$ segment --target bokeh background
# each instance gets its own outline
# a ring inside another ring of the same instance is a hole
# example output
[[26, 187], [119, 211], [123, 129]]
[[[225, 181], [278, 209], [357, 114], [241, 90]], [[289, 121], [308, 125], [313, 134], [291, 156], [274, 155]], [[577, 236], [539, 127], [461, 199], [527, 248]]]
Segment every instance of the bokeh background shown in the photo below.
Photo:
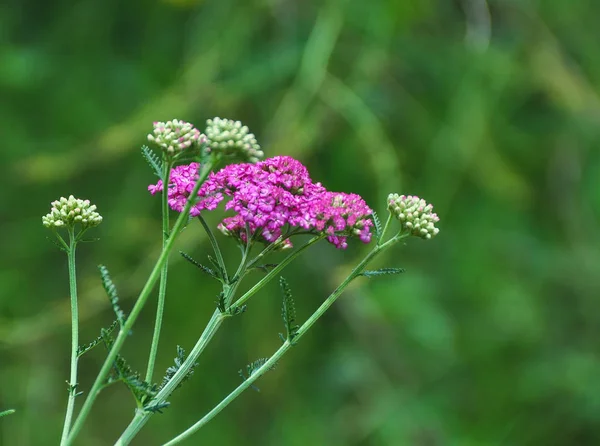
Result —
[[[435, 0], [311, 1], [271, 0], [55, 1], [7, 0], [0, 5], [1, 264], [0, 273], [0, 409], [16, 408], [17, 414], [0, 419], [0, 444], [10, 446], [58, 444], [66, 404], [70, 331], [66, 258], [49, 240], [40, 220], [52, 200], [71, 193], [94, 201], [106, 220], [94, 233], [101, 241], [80, 246], [78, 257], [82, 342], [92, 339], [113, 319], [95, 265], [107, 264], [119, 289], [125, 310], [130, 308], [160, 249], [159, 201], [145, 191], [153, 176], [139, 152], [153, 121], [180, 118], [199, 125], [214, 115], [239, 119], [250, 126], [268, 155], [291, 155], [301, 160], [330, 189], [358, 193], [383, 213], [388, 192], [419, 194], [434, 204], [441, 219], [441, 234], [431, 242], [412, 240], [377, 261], [377, 265], [406, 267], [404, 276], [359, 281], [277, 367], [258, 382], [261, 393], [248, 391], [186, 444], [290, 446], [313, 445], [367, 446], [600, 445], [600, 152], [600, 27], [600, 2], [593, 0]], [[173, 395], [171, 408], [153, 418], [134, 444], [159, 445], [193, 423], [239, 383], [237, 371], [250, 361], [270, 354], [280, 345], [280, 296], [274, 284], [253, 300], [247, 313], [227, 322], [203, 357], [193, 379]], [[178, 344], [191, 349], [213, 309], [217, 287], [174, 253], [157, 371], [171, 364]], [[355, 242], [343, 253], [326, 244], [314, 248], [284, 273], [295, 291], [300, 320], [306, 318], [368, 249]], [[123, 386], [103, 392], [77, 444], [94, 446], [112, 444], [133, 414], [133, 401]], [[124, 353], [137, 368], [144, 370], [154, 316], [151, 304], [137, 325]], [[211, 250], [197, 223], [180, 238], [177, 247], [202, 260]], [[88, 389], [105, 355], [99, 348], [81, 360], [81, 390]], [[233, 265], [239, 253], [233, 243], [220, 238]], [[215, 225], [221, 213], [208, 217]]]

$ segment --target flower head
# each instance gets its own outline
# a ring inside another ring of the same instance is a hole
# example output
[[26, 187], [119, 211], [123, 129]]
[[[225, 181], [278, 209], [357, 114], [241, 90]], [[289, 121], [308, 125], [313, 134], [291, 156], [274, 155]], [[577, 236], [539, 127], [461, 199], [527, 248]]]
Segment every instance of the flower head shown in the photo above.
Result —
[[407, 231], [412, 235], [426, 239], [430, 239], [439, 233], [439, 229], [434, 224], [440, 221], [436, 213], [433, 213], [433, 206], [417, 196], [409, 196], [394, 194], [388, 195], [388, 207], [390, 211], [401, 223], [403, 229]]
[[263, 158], [264, 154], [260, 147], [253, 133], [249, 133], [248, 127], [243, 125], [240, 121], [235, 121], [217, 117], [207, 120], [206, 134], [208, 150], [212, 152], [219, 152], [226, 156], [242, 160], [246, 162], [255, 163]]
[[351, 194], [332, 192], [326, 192], [321, 195], [321, 199], [316, 209], [317, 211], [315, 228], [319, 231], [324, 231], [328, 236], [328, 241], [339, 248], [344, 248], [348, 245], [346, 241], [348, 236], [357, 236], [365, 243], [369, 243], [371, 239], [371, 234], [370, 230], [373, 225], [373, 221], [368, 217], [373, 213], [361, 197], [355, 194]]
[[52, 207], [50, 213], [42, 217], [42, 222], [45, 227], [52, 228], [63, 228], [61, 227], [72, 228], [77, 224], [81, 224], [83, 230], [99, 225], [102, 221], [102, 217], [96, 210], [96, 206], [90, 204], [89, 200], [76, 199], [72, 194], [68, 199], [63, 197], [51, 203]]
[[[321, 184], [312, 182], [306, 167], [292, 157], [278, 156], [256, 163], [231, 164], [215, 173], [211, 173], [207, 180], [200, 188], [197, 201], [191, 209], [190, 216], [197, 216], [202, 210], [214, 210], [219, 203], [227, 198], [225, 209], [234, 212], [233, 216], [226, 217], [219, 225], [219, 229], [225, 234], [247, 242], [247, 232], [258, 241], [274, 243], [283, 235], [294, 229], [327, 236], [327, 240], [338, 248], [346, 248], [348, 236], [356, 236], [366, 243], [370, 242], [372, 222], [368, 217], [372, 212], [360, 196], [353, 194], [335, 193], [327, 191]], [[182, 211], [198, 177], [198, 163], [175, 167], [171, 172], [168, 194], [168, 201], [171, 208], [177, 211]], [[161, 181], [148, 187], [149, 191], [153, 194], [164, 189]], [[281, 248], [292, 247], [290, 240], [282, 240]]]
[[148, 135], [148, 140], [157, 144], [163, 151], [169, 155], [174, 155], [183, 151], [189, 148], [194, 144], [202, 141], [204, 137], [192, 124], [175, 119], [167, 122], [153, 122], [154, 129], [152, 133]]

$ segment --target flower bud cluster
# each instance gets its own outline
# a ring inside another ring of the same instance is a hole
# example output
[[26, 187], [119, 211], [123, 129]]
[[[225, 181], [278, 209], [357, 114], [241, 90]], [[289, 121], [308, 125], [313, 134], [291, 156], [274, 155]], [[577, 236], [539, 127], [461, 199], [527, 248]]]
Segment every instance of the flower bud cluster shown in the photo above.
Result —
[[412, 235], [420, 237], [424, 239], [430, 239], [439, 233], [439, 229], [434, 224], [440, 221], [436, 213], [433, 213], [433, 206], [417, 196], [390, 194], [388, 197], [388, 207], [390, 211], [401, 223], [403, 229], [407, 231]]
[[148, 140], [160, 146], [163, 151], [169, 155], [174, 155], [187, 149], [196, 143], [202, 142], [204, 137], [192, 124], [175, 119], [167, 122], [153, 122], [154, 129], [152, 133], [148, 135]]
[[52, 228], [63, 228], [61, 227], [71, 228], [80, 223], [83, 229], [85, 229], [99, 225], [102, 221], [102, 217], [96, 210], [96, 206], [90, 204], [89, 200], [76, 199], [72, 194], [68, 199], [63, 197], [58, 200], [51, 203], [52, 205], [50, 213], [42, 217], [42, 222], [45, 227]]
[[255, 163], [264, 158], [264, 154], [260, 147], [253, 133], [249, 133], [248, 127], [243, 125], [240, 121], [235, 121], [216, 117], [207, 121], [207, 126], [205, 131], [208, 150], [212, 152], [219, 152], [226, 156], [235, 158], [250, 163]]

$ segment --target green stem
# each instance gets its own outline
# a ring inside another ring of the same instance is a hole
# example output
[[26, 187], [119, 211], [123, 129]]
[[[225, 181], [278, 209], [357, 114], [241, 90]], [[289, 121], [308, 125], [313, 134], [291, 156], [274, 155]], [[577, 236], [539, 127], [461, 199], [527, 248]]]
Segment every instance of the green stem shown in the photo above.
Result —
[[323, 235], [319, 235], [312, 238], [307, 242], [287, 257], [274, 268], [262, 279], [257, 283], [234, 303], [230, 306], [235, 307], [240, 307], [253, 295], [263, 287], [282, 270], [296, 257], [303, 251], [313, 244], [325, 237]]
[[[217, 310], [210, 319], [204, 331], [184, 362], [172, 378], [165, 385], [159, 392], [155, 398], [148, 404], [149, 406], [164, 403], [171, 394], [179, 385], [189, 372], [206, 346], [220, 327], [222, 323], [227, 316], [223, 315]], [[285, 258], [277, 267], [272, 270], [260, 281], [232, 305], [229, 307], [237, 307], [245, 302], [271, 280], [276, 277], [279, 272], [302, 252], [317, 241], [323, 238], [322, 236], [316, 236], [300, 247]], [[115, 444], [120, 446], [129, 444], [154, 413], [150, 412], [137, 410], [133, 419], [129, 425]], [[225, 302], [229, 304], [234, 295], [238, 285], [240, 284], [243, 274], [238, 268], [238, 273], [235, 274], [241, 277], [231, 287], [226, 289]], [[245, 263], [244, 259], [241, 263]], [[254, 264], [253, 260], [250, 264]], [[261, 254], [256, 258], [261, 257]]]
[[362, 273], [370, 261], [377, 255], [405, 237], [404, 235], [398, 235], [381, 245], [375, 246], [371, 252], [358, 264], [346, 278], [329, 296], [321, 305], [298, 330], [297, 333], [292, 340], [288, 339], [283, 344], [269, 359], [268, 361], [255, 371], [241, 384], [201, 419], [196, 423], [173, 439], [162, 446], [171, 446], [180, 442], [189, 437], [201, 428], [206, 424], [226, 407], [243, 392], [248, 388], [252, 386], [254, 382], [275, 365], [280, 359], [316, 322], [331, 306], [337, 299], [351, 282]]
[[[166, 294], [168, 266], [168, 257], [163, 264], [161, 271], [159, 285], [159, 290], [156, 317], [153, 335], [146, 373], [145, 381], [151, 383], [155, 363], [157, 354], [163, 317]], [[162, 229], [163, 251], [167, 243], [169, 236], [169, 216], [168, 193], [168, 187], [170, 179], [170, 174], [173, 163], [165, 159], [163, 162], [163, 174], [162, 172], [163, 188], [161, 197], [162, 207]]]
[[129, 316], [119, 331], [116, 339], [100, 371], [97, 376], [68, 437], [66, 444], [72, 444], [81, 429], [102, 386], [111, 368], [129, 333], [147, 301], [149, 296], [172, 249], [175, 241], [181, 230], [187, 222], [190, 209], [195, 202], [198, 191], [208, 176], [214, 164], [212, 159], [203, 166], [196, 184], [189, 197], [183, 210], [177, 219], [165, 245]]
[[224, 275], [224, 279], [227, 284], [228, 280], [227, 273], [223, 257], [214, 234], [200, 213], [198, 217], [198, 218], [202, 225], [207, 235], [212, 246], [218, 263], [221, 267], [223, 271]]
[[390, 211], [389, 214], [385, 224], [381, 233], [378, 241], [377, 244], [380, 245], [382, 244], [383, 238], [387, 230], [392, 219], [392, 214]]
[[67, 253], [71, 309], [71, 328], [72, 338], [70, 367], [69, 394], [67, 407], [61, 439], [61, 445], [66, 443], [71, 426], [77, 392], [78, 357], [77, 352], [79, 345], [78, 337], [79, 333], [78, 320], [78, 305], [76, 275], [76, 260], [75, 255], [77, 242], [73, 228], [68, 228], [69, 242]]

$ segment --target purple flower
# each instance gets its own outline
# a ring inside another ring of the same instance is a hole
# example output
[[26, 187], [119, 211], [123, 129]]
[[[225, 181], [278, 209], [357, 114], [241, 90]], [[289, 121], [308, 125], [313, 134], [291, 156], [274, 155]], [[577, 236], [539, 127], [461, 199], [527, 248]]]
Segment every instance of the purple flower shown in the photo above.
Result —
[[[347, 248], [347, 237], [356, 236], [365, 243], [370, 242], [372, 222], [368, 217], [373, 213], [359, 195], [329, 192], [319, 183], [313, 183], [305, 166], [291, 157], [279, 156], [256, 163], [232, 164], [211, 175], [201, 187], [198, 194], [199, 199], [189, 214], [196, 216], [203, 210], [214, 210], [225, 197], [229, 197], [224, 209], [233, 211], [234, 215], [223, 220], [219, 225], [220, 231], [246, 241], [246, 224], [250, 233], [258, 239], [268, 243], [274, 242], [289, 229], [300, 228], [311, 233], [325, 234], [329, 242], [342, 249]], [[198, 163], [175, 167], [171, 173], [168, 195], [169, 206], [175, 210], [181, 212], [198, 176]], [[161, 181], [148, 187], [152, 195], [162, 190], [163, 186]], [[284, 247], [290, 247], [291, 243], [287, 240]]]

